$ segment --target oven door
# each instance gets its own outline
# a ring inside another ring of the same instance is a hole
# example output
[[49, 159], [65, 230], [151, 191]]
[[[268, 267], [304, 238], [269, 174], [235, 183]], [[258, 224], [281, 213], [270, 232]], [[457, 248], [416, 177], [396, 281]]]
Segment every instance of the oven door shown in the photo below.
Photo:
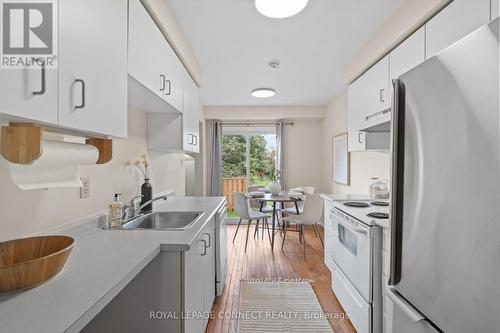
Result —
[[373, 229], [342, 212], [337, 209], [333, 209], [333, 242], [332, 255], [335, 263], [365, 300], [370, 303], [372, 302], [373, 241]]

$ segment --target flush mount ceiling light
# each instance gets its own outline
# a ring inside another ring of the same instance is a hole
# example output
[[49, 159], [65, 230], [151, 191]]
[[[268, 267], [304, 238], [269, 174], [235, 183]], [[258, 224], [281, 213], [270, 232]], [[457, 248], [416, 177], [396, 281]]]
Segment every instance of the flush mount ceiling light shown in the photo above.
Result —
[[302, 11], [306, 6], [309, 0], [255, 0], [255, 5], [257, 9], [262, 15], [273, 18], [283, 18], [290, 17]]
[[268, 88], [259, 88], [258, 89], [254, 89], [251, 93], [253, 97], [260, 98], [269, 98], [274, 96], [276, 92], [275, 91], [274, 89]]

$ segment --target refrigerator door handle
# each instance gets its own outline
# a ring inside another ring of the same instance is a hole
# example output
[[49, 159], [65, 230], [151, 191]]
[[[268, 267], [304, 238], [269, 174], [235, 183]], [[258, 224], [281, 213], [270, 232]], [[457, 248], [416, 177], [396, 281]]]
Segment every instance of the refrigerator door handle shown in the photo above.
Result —
[[398, 295], [394, 287], [390, 287], [386, 286], [385, 292], [391, 301], [396, 305], [415, 323], [420, 322], [418, 321], [426, 320], [426, 318], [408, 302]]
[[402, 226], [403, 183], [404, 169], [404, 120], [405, 98], [405, 89], [404, 85], [398, 78], [392, 82], [394, 92], [392, 106], [393, 110], [392, 115], [392, 145], [391, 149], [392, 155], [392, 164], [391, 179], [392, 183], [391, 206], [391, 248], [389, 285], [395, 285], [401, 280]]

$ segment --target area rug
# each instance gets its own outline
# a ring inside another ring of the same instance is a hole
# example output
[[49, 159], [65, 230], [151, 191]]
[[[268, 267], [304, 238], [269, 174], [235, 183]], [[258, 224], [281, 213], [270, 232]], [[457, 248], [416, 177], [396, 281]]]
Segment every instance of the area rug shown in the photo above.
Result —
[[241, 283], [239, 316], [239, 333], [297, 332], [304, 333], [308, 332], [323, 333], [334, 333], [309, 281], [303, 280], [273, 281], [257, 280], [242, 280]]

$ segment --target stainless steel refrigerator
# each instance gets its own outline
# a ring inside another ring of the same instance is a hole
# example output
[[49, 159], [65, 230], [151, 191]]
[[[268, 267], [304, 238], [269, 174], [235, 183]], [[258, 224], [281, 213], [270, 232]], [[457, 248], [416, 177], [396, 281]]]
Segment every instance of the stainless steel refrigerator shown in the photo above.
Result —
[[391, 277], [389, 282], [394, 302], [393, 333], [424, 332], [473, 333], [500, 332], [500, 123], [499, 100], [499, 20], [497, 19], [452, 45], [394, 81], [393, 138], [393, 160]]

